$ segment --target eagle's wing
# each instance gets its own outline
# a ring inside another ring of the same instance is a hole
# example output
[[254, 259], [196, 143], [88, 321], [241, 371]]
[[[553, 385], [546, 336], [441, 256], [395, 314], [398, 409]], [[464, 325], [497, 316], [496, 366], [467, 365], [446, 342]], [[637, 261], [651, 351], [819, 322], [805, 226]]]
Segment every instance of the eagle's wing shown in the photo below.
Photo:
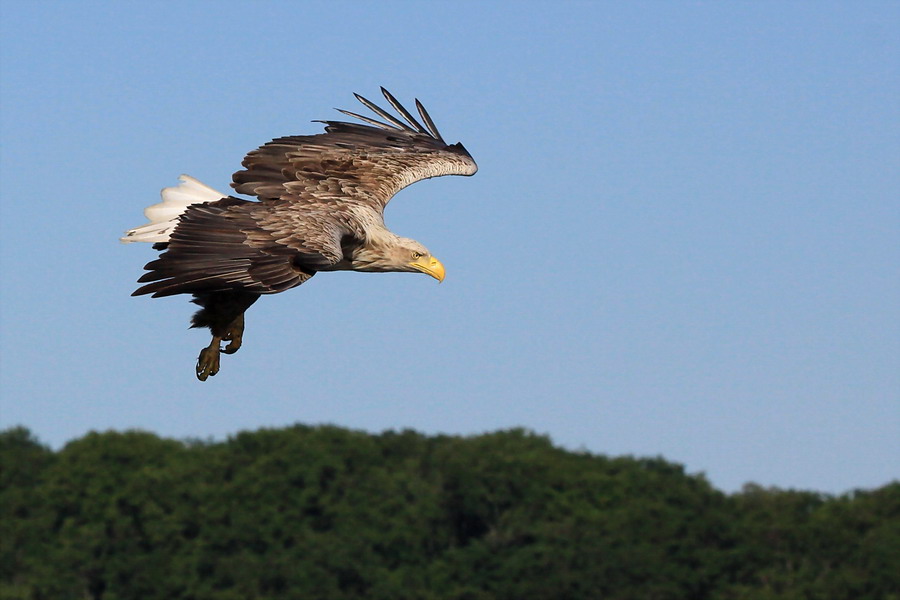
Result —
[[327, 204], [334, 200], [361, 204], [380, 213], [394, 194], [403, 188], [419, 180], [444, 175], [473, 175], [477, 170], [477, 164], [461, 144], [446, 145], [423, 105], [416, 99], [416, 105], [425, 126], [421, 124], [383, 87], [384, 96], [406, 122], [394, 116], [357, 94], [356, 98], [388, 123], [345, 111], [339, 111], [363, 121], [366, 125], [326, 120], [326, 134], [278, 138], [249, 153], [241, 164], [246, 168], [234, 174], [232, 187], [239, 193], [256, 196], [262, 200], [273, 199]]
[[317, 271], [335, 264], [342, 258], [340, 239], [345, 232], [331, 221], [322, 222], [315, 218], [303, 219], [293, 215], [296, 219], [284, 221], [283, 225], [289, 232], [263, 228], [260, 222], [271, 217], [270, 207], [248, 200], [228, 197], [215, 202], [195, 204], [188, 207], [167, 242], [162, 243], [166, 251], [144, 267], [148, 271], [138, 281], [144, 284], [132, 295], [152, 294], [156, 297], [184, 293], [202, 293], [235, 290], [264, 294], [280, 292], [303, 283]]

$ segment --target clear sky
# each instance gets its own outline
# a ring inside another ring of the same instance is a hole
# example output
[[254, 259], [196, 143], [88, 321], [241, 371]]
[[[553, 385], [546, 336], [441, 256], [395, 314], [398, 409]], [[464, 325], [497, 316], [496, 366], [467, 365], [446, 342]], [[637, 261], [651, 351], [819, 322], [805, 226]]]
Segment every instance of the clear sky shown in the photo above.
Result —
[[[893, 2], [372, 2], [4, 2], [2, 8], [2, 345], [2, 428], [22, 423], [54, 448], [91, 430], [139, 428], [174, 437], [222, 438], [239, 430], [327, 422], [372, 432], [410, 427], [427, 433], [472, 434], [520, 425], [548, 435], [564, 447], [614, 455], [663, 456], [733, 492], [746, 482], [831, 492], [882, 485], [900, 475], [900, 4]], [[407, 104], [420, 97], [449, 142], [462, 141], [481, 166], [476, 177], [429, 179], [403, 191], [388, 207], [387, 223], [395, 232], [422, 241], [448, 268], [443, 285], [423, 275], [321, 274], [300, 288], [261, 300], [248, 312], [245, 345], [205, 384], [194, 379], [194, 361], [209, 335], [186, 327], [193, 307], [184, 296], [156, 300], [128, 296], [153, 252], [148, 245], [118, 243], [122, 231], [145, 222], [141, 211], [184, 172], [224, 191], [245, 153], [276, 136], [320, 132], [313, 120], [338, 117], [333, 107], [361, 111], [351, 92], [377, 99], [382, 84]]]

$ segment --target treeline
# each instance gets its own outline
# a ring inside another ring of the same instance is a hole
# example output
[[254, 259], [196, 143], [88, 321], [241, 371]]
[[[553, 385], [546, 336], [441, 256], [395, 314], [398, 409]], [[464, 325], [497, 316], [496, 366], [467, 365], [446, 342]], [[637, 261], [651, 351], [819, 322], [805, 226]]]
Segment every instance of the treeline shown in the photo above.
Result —
[[22, 427], [0, 432], [0, 599], [174, 600], [320, 599], [455, 600], [608, 599], [628, 600], [759, 599], [883, 600], [900, 599], [900, 482], [839, 497], [752, 487], [732, 496], [717, 491], [704, 479], [662, 459], [613, 458], [555, 448], [547, 438], [517, 429], [473, 437], [426, 436], [409, 431], [373, 435], [334, 427], [298, 427], [242, 433], [222, 442], [180, 442], [143, 432], [91, 433], [53, 453]]

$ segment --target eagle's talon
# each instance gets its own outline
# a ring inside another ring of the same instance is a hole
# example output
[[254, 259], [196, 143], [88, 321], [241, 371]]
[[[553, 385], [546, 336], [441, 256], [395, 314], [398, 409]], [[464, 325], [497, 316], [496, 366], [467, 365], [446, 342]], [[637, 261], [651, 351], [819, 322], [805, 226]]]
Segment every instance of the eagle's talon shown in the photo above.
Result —
[[218, 373], [220, 366], [220, 358], [218, 342], [203, 349], [199, 354], [196, 367], [196, 376], [200, 381], [204, 381], [210, 376], [214, 376]]
[[242, 344], [242, 335], [244, 328], [244, 316], [242, 312], [231, 324], [227, 332], [222, 339], [231, 342], [221, 351], [227, 354], [232, 354], [238, 351]]
[[240, 333], [235, 334], [231, 332], [223, 338], [223, 341], [229, 341], [228, 345], [223, 348], [222, 351], [227, 354], [232, 354], [238, 351], [242, 344], [242, 337]]

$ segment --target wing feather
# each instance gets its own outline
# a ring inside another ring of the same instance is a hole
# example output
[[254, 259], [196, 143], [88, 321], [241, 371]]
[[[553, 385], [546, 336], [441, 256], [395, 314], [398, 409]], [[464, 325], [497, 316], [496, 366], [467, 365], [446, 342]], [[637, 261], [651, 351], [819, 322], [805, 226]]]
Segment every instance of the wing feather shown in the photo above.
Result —
[[437, 139], [443, 142], [443, 139], [438, 130], [434, 122], [425, 108], [417, 98], [415, 102], [419, 113], [428, 128], [431, 135]]
[[380, 88], [384, 96], [397, 112], [401, 114], [415, 130], [426, 135], [430, 135], [428, 131], [402, 106], [390, 92], [383, 87]]
[[335, 109], [346, 115], [360, 120], [382, 129], [392, 130], [397, 128], [392, 126], [368, 117], [363, 116], [353, 112], [342, 109]]
[[368, 108], [387, 121], [392, 124], [398, 129], [408, 131], [412, 131], [409, 126], [372, 102], [358, 94], [354, 93], [355, 98]]

